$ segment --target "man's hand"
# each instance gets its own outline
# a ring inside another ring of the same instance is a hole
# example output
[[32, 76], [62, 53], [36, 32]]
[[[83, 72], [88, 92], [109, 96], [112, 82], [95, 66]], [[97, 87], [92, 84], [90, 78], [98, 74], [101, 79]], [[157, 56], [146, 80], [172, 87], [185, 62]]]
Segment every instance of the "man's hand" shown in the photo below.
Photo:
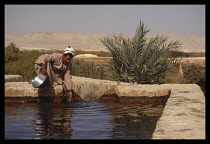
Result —
[[67, 102], [70, 102], [74, 100], [73, 97], [73, 96], [72, 92], [68, 92], [67, 95]]
[[41, 73], [45, 75], [47, 74], [47, 70], [45, 66], [42, 66], [42, 68]]

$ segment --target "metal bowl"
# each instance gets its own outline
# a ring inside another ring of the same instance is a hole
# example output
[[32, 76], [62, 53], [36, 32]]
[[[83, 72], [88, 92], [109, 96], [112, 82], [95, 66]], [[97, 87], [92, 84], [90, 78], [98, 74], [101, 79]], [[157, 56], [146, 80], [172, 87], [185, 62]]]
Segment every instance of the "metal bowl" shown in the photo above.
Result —
[[41, 88], [46, 86], [49, 81], [48, 78], [48, 76], [41, 73], [39, 73], [35, 78], [32, 83], [32, 86], [35, 88]]

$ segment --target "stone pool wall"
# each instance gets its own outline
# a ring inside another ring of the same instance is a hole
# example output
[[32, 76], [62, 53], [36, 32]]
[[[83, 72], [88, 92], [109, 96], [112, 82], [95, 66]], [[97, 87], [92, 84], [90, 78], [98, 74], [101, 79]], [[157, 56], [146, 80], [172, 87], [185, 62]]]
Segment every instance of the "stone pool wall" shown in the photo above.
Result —
[[205, 139], [205, 97], [199, 86], [195, 84], [164, 84], [165, 87], [171, 88], [171, 94], [167, 101], [162, 115], [158, 121], [156, 127], [155, 131], [154, 131], [152, 139]]
[[[166, 103], [164, 110], [162, 115], [158, 121], [152, 139], [205, 139], [205, 97], [201, 89], [198, 85], [194, 84], [172, 84], [152, 85], [140, 84], [136, 85], [128, 83], [118, 83], [114, 81], [102, 80], [79, 77], [72, 76], [73, 88], [77, 96], [78, 100], [85, 99], [113, 100], [117, 101], [130, 100], [142, 102], [143, 101], [162, 102], [162, 101]], [[16, 98], [21, 98], [25, 97], [27, 99], [36, 100], [40, 97], [50, 97], [57, 98], [62, 95], [62, 86], [57, 86], [53, 89], [43, 89], [33, 88], [32, 85], [25, 82], [7, 82], [5, 79], [5, 101], [10, 100]]]
[[5, 82], [21, 82], [22, 80], [22, 76], [20, 75], [5, 75]]

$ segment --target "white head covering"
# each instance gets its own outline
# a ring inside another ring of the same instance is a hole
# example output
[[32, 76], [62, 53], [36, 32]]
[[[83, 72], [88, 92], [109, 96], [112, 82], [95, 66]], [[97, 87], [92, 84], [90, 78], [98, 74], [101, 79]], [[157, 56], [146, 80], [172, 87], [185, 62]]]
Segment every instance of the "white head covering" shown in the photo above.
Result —
[[69, 53], [73, 55], [73, 57], [77, 55], [76, 54], [74, 50], [71, 46], [68, 46], [68, 47], [64, 49], [64, 53], [62, 54], [66, 54]]

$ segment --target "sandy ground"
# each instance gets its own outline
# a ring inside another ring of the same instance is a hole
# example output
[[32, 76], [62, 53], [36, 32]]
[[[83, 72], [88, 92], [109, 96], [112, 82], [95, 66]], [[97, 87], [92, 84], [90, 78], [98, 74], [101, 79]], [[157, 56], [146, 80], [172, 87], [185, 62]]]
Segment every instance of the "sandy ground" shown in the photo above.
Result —
[[196, 63], [197, 64], [205, 65], [205, 57], [190, 57], [188, 58], [182, 58], [182, 62]]
[[35, 50], [55, 50], [53, 49], [46, 48], [34, 47], [19, 47], [19, 50], [28, 50], [26, 51]]

